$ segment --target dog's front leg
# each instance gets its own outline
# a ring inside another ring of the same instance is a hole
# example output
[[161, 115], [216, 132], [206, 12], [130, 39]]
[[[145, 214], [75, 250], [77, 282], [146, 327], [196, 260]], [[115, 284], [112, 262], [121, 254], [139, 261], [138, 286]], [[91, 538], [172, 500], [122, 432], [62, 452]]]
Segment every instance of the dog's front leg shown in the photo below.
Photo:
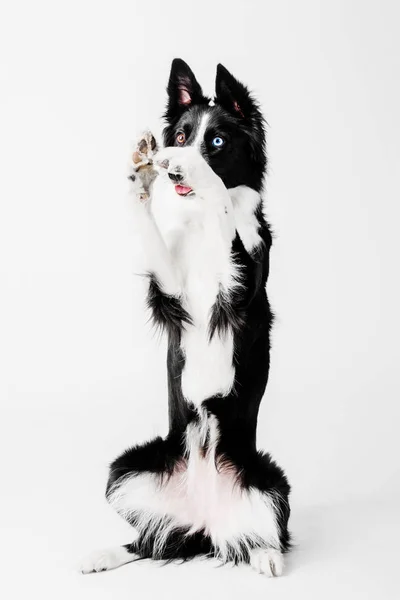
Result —
[[184, 195], [181, 202], [186, 204], [190, 214], [192, 204], [194, 211], [200, 210], [205, 218], [204, 223], [209, 227], [208, 234], [209, 239], [214, 239], [223, 243], [226, 251], [231, 252], [231, 245], [236, 233], [233, 210], [232, 201], [229, 193], [220, 177], [214, 172], [198, 150], [190, 146], [185, 147], [169, 147], [162, 150], [155, 156], [155, 163], [162, 176], [168, 177], [175, 188], [178, 195]]
[[169, 250], [161, 234], [150, 208], [153, 194], [153, 185], [158, 173], [154, 166], [154, 156], [157, 151], [157, 146], [155, 138], [150, 132], [146, 132], [139, 139], [133, 157], [133, 173], [130, 177], [135, 219], [136, 232], [140, 239], [147, 263], [146, 267], [149, 280], [149, 288], [147, 300], [148, 306], [152, 313], [153, 322], [161, 329], [176, 333], [180, 330], [183, 324], [191, 321], [190, 317], [182, 305], [181, 298], [182, 291], [179, 274], [173, 263]]
[[150, 132], [146, 132], [139, 137], [133, 156], [133, 172], [130, 176], [136, 232], [139, 237], [144, 251], [146, 262], [146, 267], [152, 283], [156, 284], [162, 293], [170, 297], [180, 297], [181, 289], [178, 276], [171, 259], [169, 251], [161, 235], [150, 209], [154, 181], [158, 174], [154, 166], [154, 156], [157, 151], [157, 145], [154, 137]]

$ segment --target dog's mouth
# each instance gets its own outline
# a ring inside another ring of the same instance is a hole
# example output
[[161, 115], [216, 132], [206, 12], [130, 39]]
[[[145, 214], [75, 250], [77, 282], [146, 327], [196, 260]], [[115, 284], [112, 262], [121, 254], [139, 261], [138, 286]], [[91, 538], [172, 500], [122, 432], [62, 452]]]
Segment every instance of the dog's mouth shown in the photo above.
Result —
[[175, 190], [178, 195], [182, 196], [186, 196], [192, 192], [193, 191], [191, 187], [178, 184], [179, 185], [175, 185]]

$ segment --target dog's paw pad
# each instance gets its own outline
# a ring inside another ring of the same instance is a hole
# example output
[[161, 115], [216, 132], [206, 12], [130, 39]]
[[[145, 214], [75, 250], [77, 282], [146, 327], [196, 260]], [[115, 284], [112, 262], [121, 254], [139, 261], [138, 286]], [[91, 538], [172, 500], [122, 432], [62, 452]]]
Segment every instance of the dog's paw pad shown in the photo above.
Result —
[[147, 202], [150, 197], [151, 188], [154, 181], [157, 176], [157, 172], [154, 168], [154, 156], [157, 151], [157, 144], [154, 135], [150, 132], [146, 130], [138, 139], [132, 157], [134, 172], [128, 176], [133, 184], [133, 189], [137, 197], [140, 202]]
[[138, 139], [132, 156], [132, 160], [134, 164], [135, 169], [137, 170], [143, 167], [149, 166], [153, 164], [153, 157], [157, 150], [157, 143], [155, 138], [153, 134], [149, 131], [145, 131]]
[[159, 167], [167, 170], [169, 166], [169, 161], [168, 159], [164, 159], [159, 163]]
[[[175, 183], [180, 183], [184, 180], [188, 180], [189, 176], [190, 166], [186, 155], [182, 153], [182, 148], [179, 153], [176, 157], [172, 151], [177, 149], [171, 148], [167, 148], [159, 153], [156, 165], [162, 173], [168, 175], [169, 179]], [[170, 150], [170, 156], [164, 156]]]
[[250, 564], [254, 570], [261, 574], [271, 577], [277, 577], [281, 575], [283, 571], [283, 566], [284, 566], [282, 553], [275, 549], [269, 548], [271, 549], [255, 549], [251, 551], [250, 558]]

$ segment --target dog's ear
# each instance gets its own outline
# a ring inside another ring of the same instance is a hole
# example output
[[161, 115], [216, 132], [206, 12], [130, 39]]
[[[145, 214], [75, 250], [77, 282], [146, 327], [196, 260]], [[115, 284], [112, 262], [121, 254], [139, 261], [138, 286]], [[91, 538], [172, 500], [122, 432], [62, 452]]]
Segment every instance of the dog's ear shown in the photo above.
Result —
[[215, 101], [233, 115], [240, 119], [250, 119], [253, 115], [257, 107], [250, 94], [246, 86], [237, 80], [222, 64], [218, 64], [216, 76], [216, 94]]
[[167, 88], [168, 100], [165, 118], [170, 121], [179, 116], [190, 107], [196, 104], [208, 104], [209, 99], [204, 96], [201, 88], [189, 66], [181, 59], [174, 59], [171, 66], [171, 70]]

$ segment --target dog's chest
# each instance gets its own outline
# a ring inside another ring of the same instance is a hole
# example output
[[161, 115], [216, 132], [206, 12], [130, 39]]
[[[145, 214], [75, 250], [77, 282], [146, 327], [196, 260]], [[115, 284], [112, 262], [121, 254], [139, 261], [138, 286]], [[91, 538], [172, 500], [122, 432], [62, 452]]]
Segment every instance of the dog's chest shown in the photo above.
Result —
[[181, 378], [183, 395], [189, 401], [198, 406], [204, 400], [217, 394], [228, 394], [234, 381], [233, 356], [233, 337], [229, 332], [222, 337], [215, 335], [211, 340], [209, 327], [211, 314], [223, 282], [231, 267], [228, 253], [223, 252], [221, 239], [212, 234], [212, 223], [188, 223], [176, 256], [176, 262], [181, 276], [184, 306], [192, 318], [192, 324], [184, 326], [181, 338], [181, 346], [185, 359], [185, 363]]
[[222, 289], [226, 294], [235, 282], [236, 271], [231, 256], [231, 240], [226, 237], [221, 219], [225, 216], [206, 209], [195, 201], [186, 200], [187, 204], [182, 206], [183, 199], [165, 196], [162, 210], [155, 211], [156, 220], [171, 257], [173, 266], [178, 275], [182, 293], [182, 304], [191, 317], [192, 323], [184, 325], [181, 336], [181, 347], [185, 360], [181, 378], [183, 395], [189, 401], [199, 406], [202, 401], [217, 394], [227, 394], [232, 387], [234, 379], [233, 356], [233, 335], [229, 332], [222, 336], [216, 334], [210, 339], [210, 318], [217, 298]]
[[211, 311], [214, 305], [225, 274], [230, 269], [229, 257], [222, 247], [222, 242], [217, 235], [213, 235], [213, 223], [205, 220], [198, 222], [194, 220], [187, 220], [178, 242], [172, 249], [172, 256], [179, 275], [182, 288], [182, 302], [191, 316], [194, 323], [200, 328], [208, 326]]

